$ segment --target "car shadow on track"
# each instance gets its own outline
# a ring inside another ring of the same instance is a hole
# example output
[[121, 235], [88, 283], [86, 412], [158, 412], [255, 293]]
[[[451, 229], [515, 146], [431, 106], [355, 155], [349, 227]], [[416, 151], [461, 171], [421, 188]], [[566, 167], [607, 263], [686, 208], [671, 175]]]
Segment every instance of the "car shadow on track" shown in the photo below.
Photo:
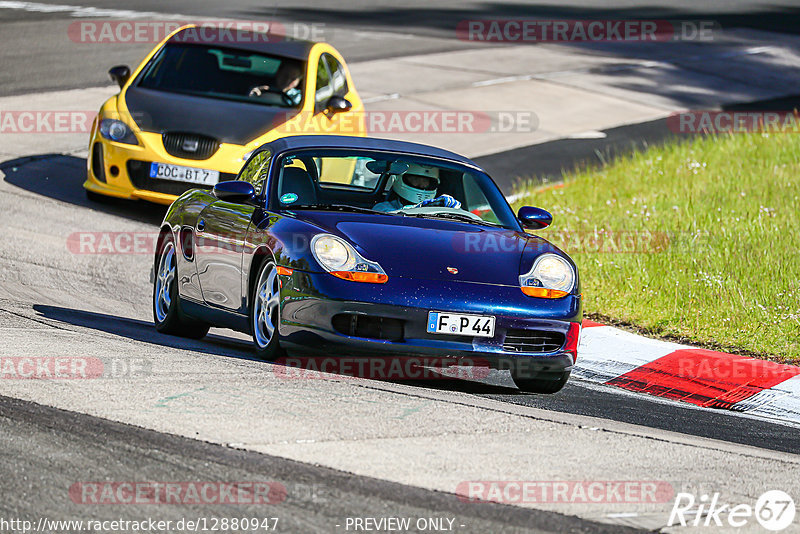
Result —
[[200, 353], [224, 356], [240, 359], [257, 360], [251, 351], [248, 343], [243, 341], [217, 334], [211, 334], [200, 340], [193, 340], [158, 333], [151, 322], [70, 308], [39, 304], [34, 304], [33, 308], [41, 317], [80, 327], [87, 328], [111, 334], [141, 342]]
[[[388, 382], [421, 388], [465, 393], [479, 395], [511, 395], [520, 394], [520, 392], [513, 384], [507, 385], [500, 383], [495, 378], [491, 383], [484, 381], [479, 381], [463, 379], [447, 378], [443, 378], [440, 380], [435, 379], [417, 380], [386, 380]], [[497, 370], [491, 373], [499, 373]], [[511, 382], [510, 376], [507, 382]]]
[[[248, 342], [218, 334], [211, 334], [200, 340], [192, 340], [158, 333], [151, 322], [83, 310], [40, 304], [35, 304], [32, 309], [43, 318], [111, 334], [140, 342], [205, 354], [210, 354], [245, 360], [259, 361], [255, 356]], [[434, 377], [424, 380], [376, 380], [380, 382], [399, 384], [426, 389], [432, 389], [473, 394], [494, 394], [505, 395], [519, 393], [514, 387], [498, 383], [497, 377], [493, 377], [492, 383], [471, 381], [444, 377], [440, 380]], [[286, 366], [279, 362], [264, 363], [268, 365]]]
[[8, 183], [25, 190], [56, 200], [142, 222], [160, 225], [168, 207], [147, 202], [108, 198], [102, 202], [89, 201], [82, 186], [86, 178], [86, 159], [62, 154], [41, 154], [0, 162], [0, 170], [5, 176], [4, 180]]

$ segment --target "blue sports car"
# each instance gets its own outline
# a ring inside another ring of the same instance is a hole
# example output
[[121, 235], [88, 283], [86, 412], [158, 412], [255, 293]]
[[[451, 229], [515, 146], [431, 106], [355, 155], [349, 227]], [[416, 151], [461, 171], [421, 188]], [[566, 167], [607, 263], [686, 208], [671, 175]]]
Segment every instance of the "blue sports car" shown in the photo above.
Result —
[[452, 359], [459, 362], [483, 362], [490, 368], [508, 369], [522, 391], [553, 393], [564, 387], [576, 358], [582, 312], [578, 273], [573, 261], [558, 248], [525, 230], [542, 230], [553, 221], [548, 211], [524, 206], [516, 215], [493, 180], [471, 160], [441, 149], [406, 142], [344, 136], [294, 136], [272, 141], [255, 150], [234, 181], [220, 182], [211, 190], [192, 190], [177, 198], [166, 214], [156, 247], [153, 304], [155, 326], [159, 332], [194, 338], [204, 337], [212, 325], [251, 334], [258, 357], [272, 361], [282, 355], [304, 354], [338, 358], [352, 356], [374, 359], [414, 356]]

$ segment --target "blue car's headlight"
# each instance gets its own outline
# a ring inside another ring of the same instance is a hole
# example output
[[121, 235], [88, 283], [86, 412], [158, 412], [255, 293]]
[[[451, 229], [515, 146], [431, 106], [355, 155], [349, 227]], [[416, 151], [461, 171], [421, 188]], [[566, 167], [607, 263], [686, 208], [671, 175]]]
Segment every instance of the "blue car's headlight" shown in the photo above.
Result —
[[132, 131], [124, 122], [113, 119], [102, 119], [100, 123], [99, 131], [104, 138], [115, 142], [138, 145], [138, 141]]
[[547, 253], [537, 257], [530, 271], [519, 278], [522, 291], [529, 296], [545, 298], [560, 298], [565, 296], [573, 290], [576, 278], [574, 268], [563, 258], [555, 254]]
[[331, 274], [340, 278], [351, 281], [373, 283], [387, 283], [388, 277], [378, 263], [367, 260], [356, 251], [354, 247], [339, 237], [329, 234], [318, 234], [311, 241], [311, 250], [314, 257], [321, 266]]

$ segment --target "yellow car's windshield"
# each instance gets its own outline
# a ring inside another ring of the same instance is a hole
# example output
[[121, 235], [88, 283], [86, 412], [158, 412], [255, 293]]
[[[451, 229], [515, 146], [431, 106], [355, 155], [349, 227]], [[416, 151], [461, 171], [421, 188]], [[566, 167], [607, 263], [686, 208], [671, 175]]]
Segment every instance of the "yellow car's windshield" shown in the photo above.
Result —
[[289, 108], [298, 108], [302, 102], [304, 84], [305, 63], [294, 59], [272, 56], [246, 51], [212, 46], [177, 44], [167, 44], [150, 62], [139, 79], [137, 85], [144, 88], [204, 97], [240, 101]]

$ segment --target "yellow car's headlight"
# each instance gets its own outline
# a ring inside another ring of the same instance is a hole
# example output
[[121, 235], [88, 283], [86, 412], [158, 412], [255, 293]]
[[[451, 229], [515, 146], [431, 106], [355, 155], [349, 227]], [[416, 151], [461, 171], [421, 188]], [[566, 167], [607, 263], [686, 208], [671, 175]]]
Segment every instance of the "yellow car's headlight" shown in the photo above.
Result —
[[124, 122], [113, 119], [102, 119], [99, 128], [100, 134], [106, 139], [116, 142], [135, 145], [139, 145], [137, 138], [133, 132]]

